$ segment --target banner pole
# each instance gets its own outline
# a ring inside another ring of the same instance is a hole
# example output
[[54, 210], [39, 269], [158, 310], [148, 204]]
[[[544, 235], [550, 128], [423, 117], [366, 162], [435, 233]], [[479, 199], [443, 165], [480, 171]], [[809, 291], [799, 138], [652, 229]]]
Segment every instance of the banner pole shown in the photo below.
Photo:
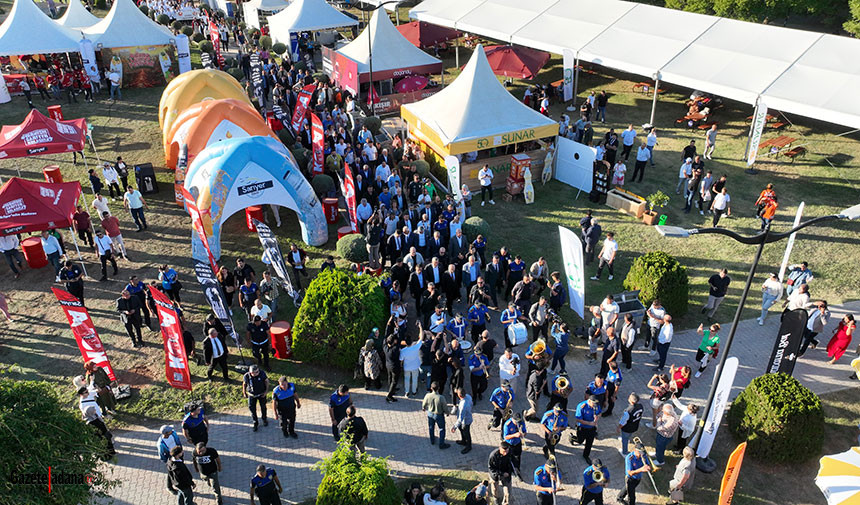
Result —
[[72, 227], [70, 227], [69, 230], [72, 236], [74, 245], [77, 252], [80, 263], [84, 271], [84, 276], [89, 277], [85, 266], [83, 260], [79, 247], [74, 231]]

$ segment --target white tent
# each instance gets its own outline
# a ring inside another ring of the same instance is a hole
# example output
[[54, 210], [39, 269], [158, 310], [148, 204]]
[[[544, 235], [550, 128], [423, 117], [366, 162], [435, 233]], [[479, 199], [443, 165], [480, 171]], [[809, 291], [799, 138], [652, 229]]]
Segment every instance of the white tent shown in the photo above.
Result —
[[751, 104], [755, 102], [759, 94], [797, 59], [822, 35], [817, 33], [776, 27], [727, 19], [721, 19], [660, 70], [661, 79], [693, 89], [705, 89], [721, 96]]
[[158, 24], [142, 13], [132, 0], [114, 0], [113, 6], [105, 18], [98, 23], [84, 30], [85, 34], [89, 35], [95, 47], [114, 48], [134, 46], [167, 45], [171, 43], [175, 36], [165, 27]]
[[293, 0], [287, 8], [268, 18], [268, 22], [271, 35], [274, 41], [290, 45], [290, 32], [315, 31], [331, 29], [340, 27], [357, 25], [358, 21], [342, 13], [330, 5], [324, 0]]
[[274, 12], [279, 11], [287, 7], [291, 3], [287, 0], [249, 0], [246, 4], [256, 8], [257, 10], [269, 12]]
[[559, 0], [531, 0], [527, 1], [517, 0], [488, 0], [483, 3], [457, 20], [457, 29], [468, 32], [475, 33], [479, 32], [488, 37], [510, 43], [511, 35]]
[[458, 28], [456, 22], [475, 8], [482, 4], [486, 0], [426, 0], [410, 10], [409, 17], [430, 23], [451, 28]]
[[10, 13], [0, 27], [0, 55], [6, 56], [50, 53], [79, 52], [79, 34], [73, 30], [59, 25], [50, 18], [31, 0], [15, 0]]
[[860, 129], [860, 101], [857, 94], [860, 89], [860, 41], [832, 35], [823, 35], [787, 70], [772, 83], [762, 94], [763, 99], [767, 106], [780, 110]]
[[[438, 93], [418, 102], [401, 105], [401, 115], [419, 135], [424, 134], [434, 147], [456, 154], [508, 144], [523, 140], [530, 140], [557, 135], [557, 123], [522, 103], [504, 88], [490, 67], [482, 46], [478, 45], [462, 72], [451, 84]], [[518, 135], [523, 132], [531, 132], [531, 135]]]
[[72, 29], [83, 28], [87, 28], [97, 23], [102, 20], [89, 12], [79, 0], [70, 0], [66, 11], [62, 17], [55, 21], [61, 25]]
[[360, 74], [369, 72], [369, 50], [368, 37], [371, 37], [373, 72], [382, 72], [428, 65], [438, 65], [441, 72], [441, 61], [415, 46], [402, 35], [392, 23], [387, 13], [381, 14], [377, 9], [373, 14], [367, 28], [360, 33], [355, 39], [337, 51], [357, 62], [357, 69]]

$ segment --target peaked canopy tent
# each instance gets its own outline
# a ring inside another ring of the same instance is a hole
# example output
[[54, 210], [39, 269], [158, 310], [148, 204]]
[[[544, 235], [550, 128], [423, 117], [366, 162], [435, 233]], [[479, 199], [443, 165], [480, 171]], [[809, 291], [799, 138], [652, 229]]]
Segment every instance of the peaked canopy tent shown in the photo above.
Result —
[[171, 31], [147, 17], [131, 0], [114, 0], [112, 8], [104, 19], [84, 30], [85, 34], [89, 36], [95, 47], [114, 48], [141, 46], [170, 45], [175, 38]]
[[297, 33], [307, 31], [318, 31], [358, 25], [358, 21], [342, 13], [330, 5], [324, 0], [293, 0], [290, 5], [278, 13], [268, 18], [270, 34], [275, 42], [281, 42], [289, 46], [290, 42], [290, 33]]
[[254, 7], [258, 10], [262, 11], [273, 12], [279, 11], [287, 7], [291, 3], [287, 0], [249, 0], [247, 4]]
[[495, 74], [505, 76], [531, 80], [535, 78], [537, 74], [550, 58], [550, 53], [520, 46], [497, 45], [499, 46], [488, 46], [485, 51], [489, 64]]
[[63, 228], [69, 228], [85, 275], [86, 269], [77, 243], [76, 234], [72, 230], [72, 218], [82, 191], [80, 183], [76, 181], [72, 182], [54, 183], [27, 180], [13, 176], [0, 189], [0, 235], [7, 235]]
[[6, 56], [74, 52], [79, 52], [79, 33], [69, 28], [60, 25], [50, 18], [31, 0], [15, 0], [11, 11], [0, 27], [0, 55]]
[[66, 11], [62, 17], [56, 21], [59, 25], [73, 29], [78, 29], [87, 28], [101, 21], [101, 19], [97, 17], [87, 10], [83, 4], [78, 0], [70, 0]]
[[396, 27], [399, 32], [410, 42], [417, 47], [422, 48], [432, 47], [436, 45], [462, 36], [461, 32], [451, 29], [431, 24], [424, 21], [415, 21], [405, 24], [401, 24]]
[[70, 120], [58, 121], [44, 115], [36, 109], [32, 109], [23, 122], [18, 125], [3, 125], [0, 131], [0, 159], [15, 158], [37, 155], [76, 152], [82, 151], [85, 145], [87, 128], [85, 118]]
[[[492, 71], [482, 46], [478, 45], [471, 58], [461, 73], [451, 84], [435, 95], [415, 103], [401, 106], [401, 116], [409, 124], [409, 132], [430, 148], [437, 156], [442, 157], [484, 150], [557, 136], [558, 126], [556, 122], [523, 104], [506, 90]], [[471, 187], [477, 187], [476, 175], [463, 164], [461, 168], [461, 180]]]

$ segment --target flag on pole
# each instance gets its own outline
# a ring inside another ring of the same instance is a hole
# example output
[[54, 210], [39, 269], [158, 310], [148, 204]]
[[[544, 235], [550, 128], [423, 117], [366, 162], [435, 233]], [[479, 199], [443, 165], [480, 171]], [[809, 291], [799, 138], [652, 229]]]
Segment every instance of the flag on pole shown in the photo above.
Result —
[[726, 470], [720, 486], [719, 505], [731, 505], [734, 492], [743, 460], [747, 442], [741, 442], [731, 454], [727, 463]]
[[264, 256], [268, 259], [281, 282], [284, 289], [291, 298], [295, 299], [297, 294], [291, 283], [285, 262], [276, 236], [267, 225], [254, 219], [253, 223], [257, 230], [258, 236], [264, 250]]
[[183, 187], [181, 189], [185, 202], [186, 208], [192, 220], [192, 225], [205, 248], [213, 273], [216, 273], [218, 269], [216, 261], [211, 251], [202, 218], [202, 216], [196, 204], [196, 201], [187, 188]]
[[307, 111], [313, 93], [315, 89], [315, 85], [311, 84], [306, 86], [300, 91], [298, 95], [294, 113], [291, 121], [291, 125], [294, 135], [298, 135], [301, 131], [301, 127]]
[[573, 52], [568, 49], [563, 49], [562, 53], [563, 59], [563, 98], [564, 102], [570, 101], [573, 97], [573, 86], [575, 67], [575, 57]]
[[559, 232], [564, 266], [568, 292], [568, 296], [570, 307], [583, 319], [585, 312], [584, 305], [584, 273], [583, 250], [581, 241], [577, 235], [565, 227], [559, 226]]
[[312, 155], [312, 174], [315, 175], [322, 174], [324, 170], [324, 132], [321, 120], [316, 114], [311, 113]]
[[165, 352], [165, 372], [168, 383], [173, 387], [179, 389], [192, 390], [191, 380], [187, 356], [183, 344], [181, 325], [175, 308], [167, 295], [156, 289], [151, 289], [151, 293], [155, 301], [162, 334]]
[[342, 193], [344, 196], [351, 228], [353, 232], [358, 232], [357, 217], [357, 197], [355, 191], [354, 177], [351, 168], [348, 163], [344, 162], [344, 178], [340, 180]]
[[105, 370], [111, 381], [117, 380], [102, 343], [94, 327], [92, 320], [83, 304], [77, 297], [59, 288], [51, 287], [53, 292], [64, 311], [74, 335], [80, 351], [85, 362], [92, 361], [97, 365]]

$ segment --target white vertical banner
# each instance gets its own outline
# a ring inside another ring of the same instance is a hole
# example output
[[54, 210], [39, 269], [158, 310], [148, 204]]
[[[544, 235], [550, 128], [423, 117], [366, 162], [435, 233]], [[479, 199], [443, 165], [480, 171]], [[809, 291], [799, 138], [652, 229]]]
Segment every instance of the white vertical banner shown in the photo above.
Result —
[[763, 99], [759, 98], [757, 102], [756, 114], [754, 116], [751, 128], [751, 137], [749, 147], [747, 163], [749, 167], [755, 163], [763, 130], [766, 123], [768, 109]]
[[84, 38], [79, 41], [79, 46], [83, 67], [87, 75], [91, 78], [98, 78], [99, 74], [96, 62], [96, 57], [93, 45], [89, 39]]
[[259, 13], [255, 4], [254, 6], [252, 2], [247, 2], [242, 5], [243, 9], [244, 18], [247, 26], [259, 29], [260, 28]]
[[[781, 283], [782, 281], [783, 283], [785, 271], [789, 262], [790, 256], [796, 237], [796, 232], [791, 234], [787, 243], [786, 248], [779, 272], [778, 277]], [[797, 227], [800, 223], [806, 202], [801, 202], [798, 207], [795, 218], [793, 228]]]
[[727, 359], [723, 368], [708, 418], [705, 422], [702, 435], [700, 439], [697, 451], [697, 456], [704, 459], [707, 458], [711, 449], [725, 409], [729, 401], [731, 391], [739, 363], [738, 358], [733, 356]]
[[4, 78], [0, 77], [0, 103], [7, 103], [11, 101], [11, 96]]
[[458, 205], [459, 210], [464, 217], [465, 215], [465, 203], [462, 199], [461, 186], [460, 161], [456, 156], [449, 155], [444, 158], [450, 187], [455, 201]]
[[180, 75], [181, 74], [192, 70], [190, 55], [190, 46], [188, 37], [183, 34], [178, 34], [175, 39], [179, 71]]
[[584, 318], [584, 275], [583, 246], [579, 237], [574, 233], [565, 227], [559, 226], [559, 234], [568, 292], [569, 303], [571, 308], [582, 318]]
[[565, 102], [570, 101], [573, 97], [574, 70], [575, 64], [575, 56], [572, 50], [567, 49], [563, 49], [563, 98]]

